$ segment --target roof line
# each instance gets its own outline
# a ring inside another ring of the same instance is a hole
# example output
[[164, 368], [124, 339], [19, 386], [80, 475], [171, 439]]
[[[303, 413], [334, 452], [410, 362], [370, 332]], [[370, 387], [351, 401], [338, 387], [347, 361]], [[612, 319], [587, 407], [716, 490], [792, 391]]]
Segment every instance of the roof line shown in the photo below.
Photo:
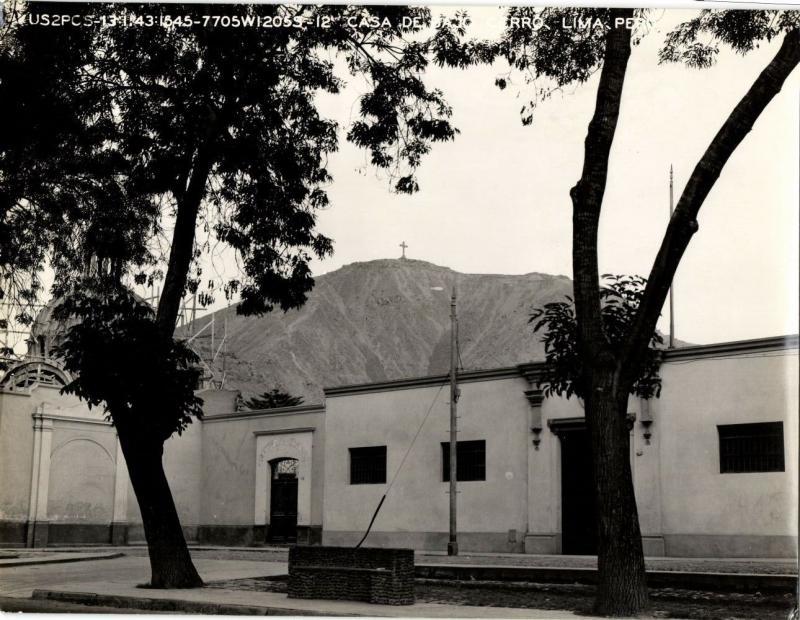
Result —
[[[716, 357], [725, 354], [744, 354], [798, 348], [798, 334], [710, 344], [692, 345], [674, 349], [663, 349], [664, 363], [676, 360]], [[437, 386], [449, 380], [449, 375], [445, 374], [414, 377], [386, 381], [326, 387], [323, 390], [326, 398], [345, 395], [376, 392], [432, 386]], [[541, 360], [524, 363], [513, 366], [479, 370], [461, 371], [457, 374], [459, 383], [465, 383], [503, 378], [522, 377], [535, 381], [545, 364]]]
[[779, 336], [701, 345], [691, 345], [674, 349], [665, 349], [663, 353], [665, 362], [681, 359], [714, 357], [724, 354], [745, 354], [798, 348], [798, 333], [789, 335]]
[[323, 404], [307, 404], [288, 407], [281, 407], [268, 409], [248, 410], [227, 413], [215, 414], [207, 414], [203, 416], [202, 422], [211, 422], [266, 417], [292, 415], [308, 413], [325, 413], [325, 408]]
[[[449, 374], [441, 374], [419, 377], [407, 378], [380, 382], [328, 387], [322, 388], [326, 397], [357, 393], [362, 393], [402, 389], [408, 389], [427, 386], [438, 386], [449, 381]], [[520, 370], [518, 366], [465, 371], [458, 372], [458, 383], [466, 383], [505, 378], [520, 377]]]

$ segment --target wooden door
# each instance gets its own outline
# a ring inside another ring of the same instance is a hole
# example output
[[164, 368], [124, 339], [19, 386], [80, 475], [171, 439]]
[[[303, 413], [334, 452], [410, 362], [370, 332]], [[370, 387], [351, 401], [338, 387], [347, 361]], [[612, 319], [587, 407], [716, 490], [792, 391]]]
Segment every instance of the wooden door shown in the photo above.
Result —
[[297, 496], [298, 492], [297, 461], [293, 459], [282, 459], [272, 463], [272, 469], [270, 503], [270, 521], [268, 533], [269, 540], [273, 542], [295, 542], [297, 537]]
[[585, 428], [567, 431], [559, 434], [561, 446], [562, 530], [562, 554], [593, 555], [597, 552], [597, 516], [596, 496], [592, 479], [592, 469], [590, 448], [588, 434]]

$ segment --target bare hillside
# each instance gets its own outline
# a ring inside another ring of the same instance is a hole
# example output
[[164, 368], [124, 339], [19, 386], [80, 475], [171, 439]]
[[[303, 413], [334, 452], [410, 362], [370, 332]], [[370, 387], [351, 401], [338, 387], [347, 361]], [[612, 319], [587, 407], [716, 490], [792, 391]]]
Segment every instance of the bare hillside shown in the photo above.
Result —
[[316, 278], [316, 285], [303, 308], [285, 313], [278, 311], [259, 317], [238, 317], [234, 307], [216, 313], [217, 334], [227, 314], [228, 326], [227, 386], [241, 389], [246, 397], [276, 387], [305, 398], [306, 402], [321, 402], [323, 387], [446, 373], [449, 362], [449, 308], [452, 286], [457, 285], [461, 362], [465, 369], [501, 367], [543, 358], [542, 346], [527, 323], [532, 308], [572, 293], [570, 278], [534, 273], [522, 275], [464, 274], [422, 261], [402, 259], [355, 263]]

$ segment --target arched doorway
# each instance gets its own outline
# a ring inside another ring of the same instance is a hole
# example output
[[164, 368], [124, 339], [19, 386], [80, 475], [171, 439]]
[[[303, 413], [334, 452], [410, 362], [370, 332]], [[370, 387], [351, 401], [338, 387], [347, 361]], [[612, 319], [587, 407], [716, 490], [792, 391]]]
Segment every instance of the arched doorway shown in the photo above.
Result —
[[297, 530], [298, 460], [291, 458], [281, 458], [270, 461], [271, 478], [270, 507], [270, 516], [268, 532], [268, 539], [272, 542], [295, 542], [297, 538]]

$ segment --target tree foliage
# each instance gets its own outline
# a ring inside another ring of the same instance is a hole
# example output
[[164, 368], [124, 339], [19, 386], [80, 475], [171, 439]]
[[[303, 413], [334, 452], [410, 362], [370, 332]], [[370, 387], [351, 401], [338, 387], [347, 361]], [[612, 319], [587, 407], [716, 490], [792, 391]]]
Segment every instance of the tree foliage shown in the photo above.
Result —
[[694, 68], [706, 68], [712, 66], [716, 61], [721, 44], [740, 54], [745, 54], [756, 48], [763, 42], [768, 42], [781, 35], [800, 27], [800, 11], [750, 11], [736, 10], [726, 11], [704, 10], [695, 18], [682, 23], [668, 34], [659, 56], [661, 62], [679, 62]]
[[[371, 163], [387, 173], [396, 192], [410, 193], [419, 189], [414, 173], [433, 142], [453, 139], [456, 132], [441, 92], [426, 85], [422, 76], [441, 35], [424, 33], [432, 23], [429, 10], [421, 7], [233, 5], [152, 5], [72, 4], [70, 13], [92, 17], [91, 24], [47, 29], [35, 25], [37, 15], [63, 13], [59, 4], [27, 3], [0, 47], [0, 115], [14, 120], [0, 135], [0, 268], [21, 282], [21, 295], [38, 296], [40, 271], [46, 264], [55, 270], [55, 296], [78, 295], [72, 307], [93, 326], [92, 317], [132, 311], [130, 322], [118, 315], [114, 330], [132, 329], [135, 342], [147, 332], [137, 309], [121, 302], [120, 286], [130, 288], [163, 280], [163, 292], [155, 319], [162, 332], [172, 331], [181, 297], [199, 290], [201, 302], [210, 303], [217, 291], [240, 298], [238, 313], [255, 314], [301, 306], [313, 284], [309, 261], [332, 253], [332, 241], [316, 229], [316, 212], [328, 204], [327, 188], [332, 180], [326, 164], [343, 135], [369, 153]], [[348, 74], [367, 83], [352, 124], [345, 129], [319, 111], [319, 96], [339, 94]], [[239, 271], [222, 280], [202, 277], [201, 258], [219, 244], [232, 249]], [[117, 341], [117, 334], [102, 333], [94, 343], [84, 328], [64, 345], [66, 364], [84, 368], [89, 359], [75, 347]], [[108, 391], [82, 371], [73, 389], [93, 402]], [[284, 24], [277, 28], [227, 27], [205, 20], [207, 12], [223, 18]], [[94, 370], [108, 372], [110, 385], [127, 372], [127, 360], [111, 355]], [[187, 20], [175, 26], [132, 26], [121, 19], [123, 9], [128, 19]], [[175, 430], [183, 427], [183, 412], [194, 410], [189, 400], [185, 406], [162, 407], [162, 416], [174, 415]], [[182, 360], [160, 339], [154, 346], [177, 364], [169, 374], [180, 375]], [[97, 290], [113, 291], [111, 300], [81, 295], [89, 277]], [[0, 279], [0, 296], [13, 290]], [[109, 277], [117, 284], [99, 283]]]
[[[541, 332], [545, 350], [545, 366], [542, 381], [545, 396], [560, 395], [570, 398], [573, 394], [581, 399], [585, 398], [585, 379], [587, 371], [584, 358], [579, 351], [577, 338], [578, 334], [574, 302], [570, 296], [566, 301], [548, 303], [533, 312], [529, 321], [533, 326], [534, 332]], [[646, 280], [639, 276], [603, 274], [607, 284], [600, 289], [603, 335], [611, 351], [618, 355], [623, 347], [645, 289]], [[630, 393], [645, 399], [659, 396], [661, 387], [659, 372], [661, 357], [659, 346], [663, 344], [663, 338], [658, 332], [654, 332], [635, 381], [630, 389]]]
[[271, 409], [283, 407], [290, 407], [302, 404], [304, 400], [303, 397], [293, 396], [277, 388], [273, 388], [271, 391], [264, 392], [245, 401], [245, 406], [252, 410]]
[[[559, 87], [571, 82], [584, 83], [596, 68], [600, 70], [595, 108], [586, 133], [583, 167], [579, 179], [570, 192], [573, 208], [572, 256], [575, 303], [552, 304], [533, 316], [539, 329], [548, 326], [548, 392], [575, 394], [583, 397], [592, 455], [593, 477], [598, 503], [598, 587], [594, 610], [599, 615], [637, 616], [649, 606], [641, 533], [630, 461], [630, 435], [626, 420], [629, 393], [647, 396], [658, 394], [657, 361], [652, 347], [657, 320], [681, 258], [698, 228], [697, 214], [731, 156], [800, 61], [800, 37], [795, 14], [772, 11], [702, 11], [697, 18], [681, 24], [667, 36], [659, 60], [682, 62], [691, 67], [706, 67], [713, 63], [719, 46], [724, 44], [743, 54], [783, 32], [780, 48], [727, 117], [694, 168], [676, 206], [647, 279], [615, 279], [609, 287], [601, 287], [598, 269], [598, 231], [612, 151], [632, 48], [646, 30], [627, 27], [636, 16], [632, 9], [612, 9], [596, 34], [568, 36], [560, 50], [541, 49], [533, 55], [534, 61], [554, 59], [565, 73], [552, 72], [547, 64], [534, 67], [532, 82], [545, 78]], [[514, 53], [525, 53], [528, 45], [507, 28], [506, 41]], [[532, 122], [532, 112], [522, 108], [523, 125]], [[547, 90], [539, 92], [532, 105], [549, 95]]]
[[[498, 40], [481, 40], [465, 38], [470, 20], [464, 13], [447, 23], [439, 25], [444, 31], [436, 48], [436, 61], [441, 65], [463, 68], [477, 64], [491, 64], [499, 60], [505, 61], [509, 69], [497, 75], [495, 83], [501, 90], [518, 85], [518, 96], [526, 96], [520, 111], [522, 123], [527, 126], [533, 122], [538, 104], [570, 86], [584, 83], [601, 68], [605, 57], [606, 36], [613, 23], [613, 10], [608, 8], [586, 7], [550, 7], [516, 6], [506, 9], [505, 28]], [[668, 33], [659, 53], [659, 62], [678, 62], [693, 68], [705, 68], [714, 64], [721, 47], [728, 47], [741, 55], [800, 27], [800, 12], [787, 10], [730, 10], [708, 9], [697, 12], [697, 17], [683, 22]], [[631, 43], [636, 46], [645, 36], [652, 36], [658, 17], [653, 10], [644, 8], [633, 11], [634, 24]]]
[[[196, 292], [201, 303], [210, 303], [216, 290], [240, 298], [238, 313], [255, 314], [301, 306], [314, 283], [309, 262], [332, 253], [332, 241], [316, 229], [316, 212], [328, 204], [328, 157], [337, 149], [341, 134], [368, 151], [372, 164], [387, 173], [396, 192], [411, 193], [419, 187], [413, 173], [433, 142], [452, 139], [451, 112], [439, 91], [428, 87], [422, 78], [437, 37], [422, 33], [431, 23], [430, 12], [423, 7], [195, 4], [70, 4], [70, 13], [80, 23], [47, 28], [36, 24], [46, 15], [64, 15], [62, 4], [26, 3], [11, 26], [0, 33], [0, 115], [9, 120], [0, 136], [0, 295], [36, 298], [45, 265], [55, 270], [54, 295], [64, 299], [63, 314], [79, 320], [62, 345], [61, 355], [76, 378], [66, 389], [105, 410], [116, 426], [141, 513], [155, 587], [195, 587], [203, 584], [191, 561], [162, 464], [163, 442], [202, 411], [194, 391], [198, 375], [193, 354], [172, 336], [185, 293]], [[339, 94], [348, 73], [367, 83], [358, 111], [347, 131], [320, 112], [319, 98]], [[219, 280], [203, 277], [200, 259], [218, 245], [231, 250], [237, 271]], [[163, 283], [154, 314], [136, 302], [132, 287]]]
[[124, 425], [154, 439], [164, 441], [176, 431], [181, 434], [193, 417], [202, 417], [202, 401], [194, 393], [198, 386], [201, 374], [198, 356], [182, 342], [160, 334], [156, 325], [152, 308], [125, 289], [102, 292], [86, 289], [73, 293], [57, 306], [55, 313], [59, 318], [73, 322], [55, 353], [75, 376], [61, 391], [77, 395], [91, 407], [102, 407], [118, 426]]
[[[12, 242], [4, 245], [1, 266], [36, 267], [55, 254], [63, 267], [76, 273], [76, 245], [87, 246], [89, 238], [80, 227], [90, 222], [99, 229], [93, 238], [104, 240], [132, 266], [130, 275], [145, 278], [145, 268], [159, 258], [146, 243], [168, 231], [170, 216], [192, 188], [208, 203], [199, 216], [210, 233], [237, 252], [243, 273], [226, 284], [241, 293], [243, 314], [269, 311], [274, 304], [286, 309], [300, 305], [313, 282], [307, 264], [312, 256], [325, 257], [332, 249], [330, 239], [314, 231], [316, 209], [327, 205], [327, 156], [338, 148], [339, 126], [317, 110], [319, 93], [337, 94], [344, 84], [340, 69], [366, 79], [369, 85], [347, 137], [370, 152], [371, 163], [392, 173], [396, 192], [411, 192], [419, 187], [413, 173], [432, 142], [452, 139], [456, 131], [449, 122], [451, 112], [440, 91], [428, 88], [421, 78], [436, 40], [420, 33], [432, 22], [429, 10], [419, 7], [214, 5], [215, 15], [312, 24], [324, 19], [329, 27], [225, 28], [202, 24], [205, 5], [125, 5], [131, 15], [199, 18], [200, 24], [184, 27], [127, 27], [118, 20], [119, 7], [105, 4], [75, 4], [71, 10], [107, 20], [105, 26], [52, 28], [44, 38], [39, 27], [23, 23], [0, 51], [0, 112], [16, 121], [0, 137], [0, 205], [4, 233]], [[52, 4], [28, 4], [26, 15], [54, 12]], [[107, 214], [114, 227], [97, 224]]]

